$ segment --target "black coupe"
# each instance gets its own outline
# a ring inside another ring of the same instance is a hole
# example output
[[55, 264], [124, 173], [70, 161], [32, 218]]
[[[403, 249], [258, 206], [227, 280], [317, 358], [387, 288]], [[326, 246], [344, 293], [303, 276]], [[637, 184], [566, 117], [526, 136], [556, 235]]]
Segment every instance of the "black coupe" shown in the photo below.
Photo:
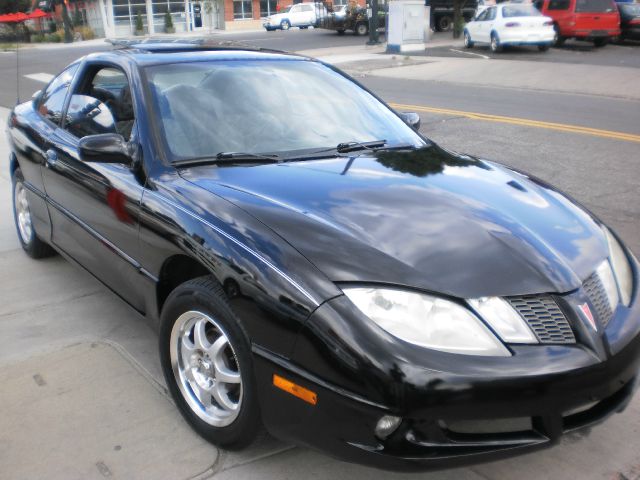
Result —
[[418, 134], [419, 117], [395, 112], [373, 94], [335, 68], [309, 58], [259, 49], [155, 44], [89, 55], [70, 65], [40, 93], [11, 112], [8, 129], [15, 218], [21, 246], [34, 259], [58, 252], [91, 273], [139, 312], [158, 321], [160, 356], [168, 387], [184, 417], [201, 436], [227, 449], [247, 446], [261, 423], [275, 436], [322, 450], [343, 459], [388, 469], [415, 470], [453, 466], [510, 455], [553, 444], [566, 432], [592, 425], [627, 406], [636, 385], [640, 359], [640, 303], [638, 299], [638, 262], [615, 234], [581, 206], [542, 181], [496, 163], [448, 151]]

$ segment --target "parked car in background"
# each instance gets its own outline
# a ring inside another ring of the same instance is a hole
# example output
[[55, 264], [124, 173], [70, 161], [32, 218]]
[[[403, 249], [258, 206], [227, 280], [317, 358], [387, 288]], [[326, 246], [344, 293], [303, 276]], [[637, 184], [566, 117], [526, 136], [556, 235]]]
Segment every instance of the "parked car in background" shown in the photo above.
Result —
[[[453, 29], [454, 9], [454, 0], [429, 0], [429, 4], [431, 9], [431, 23], [435, 28], [436, 31], [448, 31]], [[467, 0], [463, 2], [462, 13], [465, 21], [469, 21], [475, 16], [478, 3], [476, 0]]]
[[518, 4], [506, 3], [487, 8], [464, 27], [464, 43], [467, 48], [471, 48], [477, 43], [488, 44], [493, 52], [499, 52], [505, 46], [531, 45], [538, 46], [539, 50], [546, 51], [555, 42], [555, 33], [552, 19], [544, 16], [531, 4]]
[[620, 24], [621, 32], [619, 37], [621, 40], [632, 39], [640, 40], [640, 4], [624, 2], [618, 2], [617, 6], [620, 17]]
[[537, 0], [533, 3], [543, 14], [553, 18], [556, 32], [556, 45], [561, 46], [566, 39], [573, 38], [586, 41], [592, 41], [597, 48], [605, 45], [612, 39], [620, 35], [620, 16], [613, 0]]
[[263, 23], [263, 27], [268, 31], [272, 31], [278, 29], [287, 30], [292, 27], [298, 27], [302, 29], [306, 29], [310, 26], [316, 26], [319, 18], [327, 15], [325, 7], [320, 3], [315, 3], [308, 2], [291, 5], [281, 12], [266, 18]]

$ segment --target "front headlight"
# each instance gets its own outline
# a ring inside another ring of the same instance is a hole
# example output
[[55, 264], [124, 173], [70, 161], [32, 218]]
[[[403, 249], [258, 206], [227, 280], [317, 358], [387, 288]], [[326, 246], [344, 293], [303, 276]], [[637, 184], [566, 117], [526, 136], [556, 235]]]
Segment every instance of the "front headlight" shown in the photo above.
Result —
[[441, 351], [460, 354], [490, 356], [511, 356], [510, 352], [471, 311], [453, 302], [429, 295], [395, 289], [358, 287], [356, 288], [343, 288], [345, 295], [369, 318], [379, 326], [399, 339], [420, 346]]
[[620, 300], [625, 306], [629, 306], [631, 300], [633, 285], [633, 276], [630, 264], [626, 254], [622, 246], [613, 234], [606, 227], [602, 227], [607, 239], [609, 250], [609, 257], [617, 283], [620, 295]]

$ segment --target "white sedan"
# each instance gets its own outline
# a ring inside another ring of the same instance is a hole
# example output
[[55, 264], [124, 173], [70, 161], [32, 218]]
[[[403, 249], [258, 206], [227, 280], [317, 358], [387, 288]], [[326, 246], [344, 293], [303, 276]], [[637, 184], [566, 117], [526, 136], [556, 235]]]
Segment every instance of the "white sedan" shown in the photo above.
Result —
[[465, 26], [464, 33], [464, 42], [466, 47], [470, 48], [476, 44], [489, 44], [492, 52], [500, 52], [504, 46], [513, 45], [537, 45], [541, 51], [546, 51], [554, 42], [556, 33], [553, 27], [553, 20], [549, 17], [544, 17], [532, 4], [520, 4], [508, 3], [489, 7], [480, 12], [474, 19]]

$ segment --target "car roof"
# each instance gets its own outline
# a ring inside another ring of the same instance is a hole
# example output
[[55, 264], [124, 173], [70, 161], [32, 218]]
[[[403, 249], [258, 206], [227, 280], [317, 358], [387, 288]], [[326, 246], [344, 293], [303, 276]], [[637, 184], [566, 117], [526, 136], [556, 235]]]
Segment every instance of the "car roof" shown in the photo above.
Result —
[[172, 41], [149, 38], [142, 41], [136, 39], [130, 40], [113, 40], [109, 41], [116, 49], [108, 51], [90, 54], [87, 58], [93, 60], [121, 60], [125, 59], [142, 66], [161, 64], [201, 61], [232, 60], [291, 60], [308, 61], [313, 60], [307, 57], [277, 50], [262, 48], [239, 42], [227, 41], [215, 41], [199, 39], [179, 39]]

